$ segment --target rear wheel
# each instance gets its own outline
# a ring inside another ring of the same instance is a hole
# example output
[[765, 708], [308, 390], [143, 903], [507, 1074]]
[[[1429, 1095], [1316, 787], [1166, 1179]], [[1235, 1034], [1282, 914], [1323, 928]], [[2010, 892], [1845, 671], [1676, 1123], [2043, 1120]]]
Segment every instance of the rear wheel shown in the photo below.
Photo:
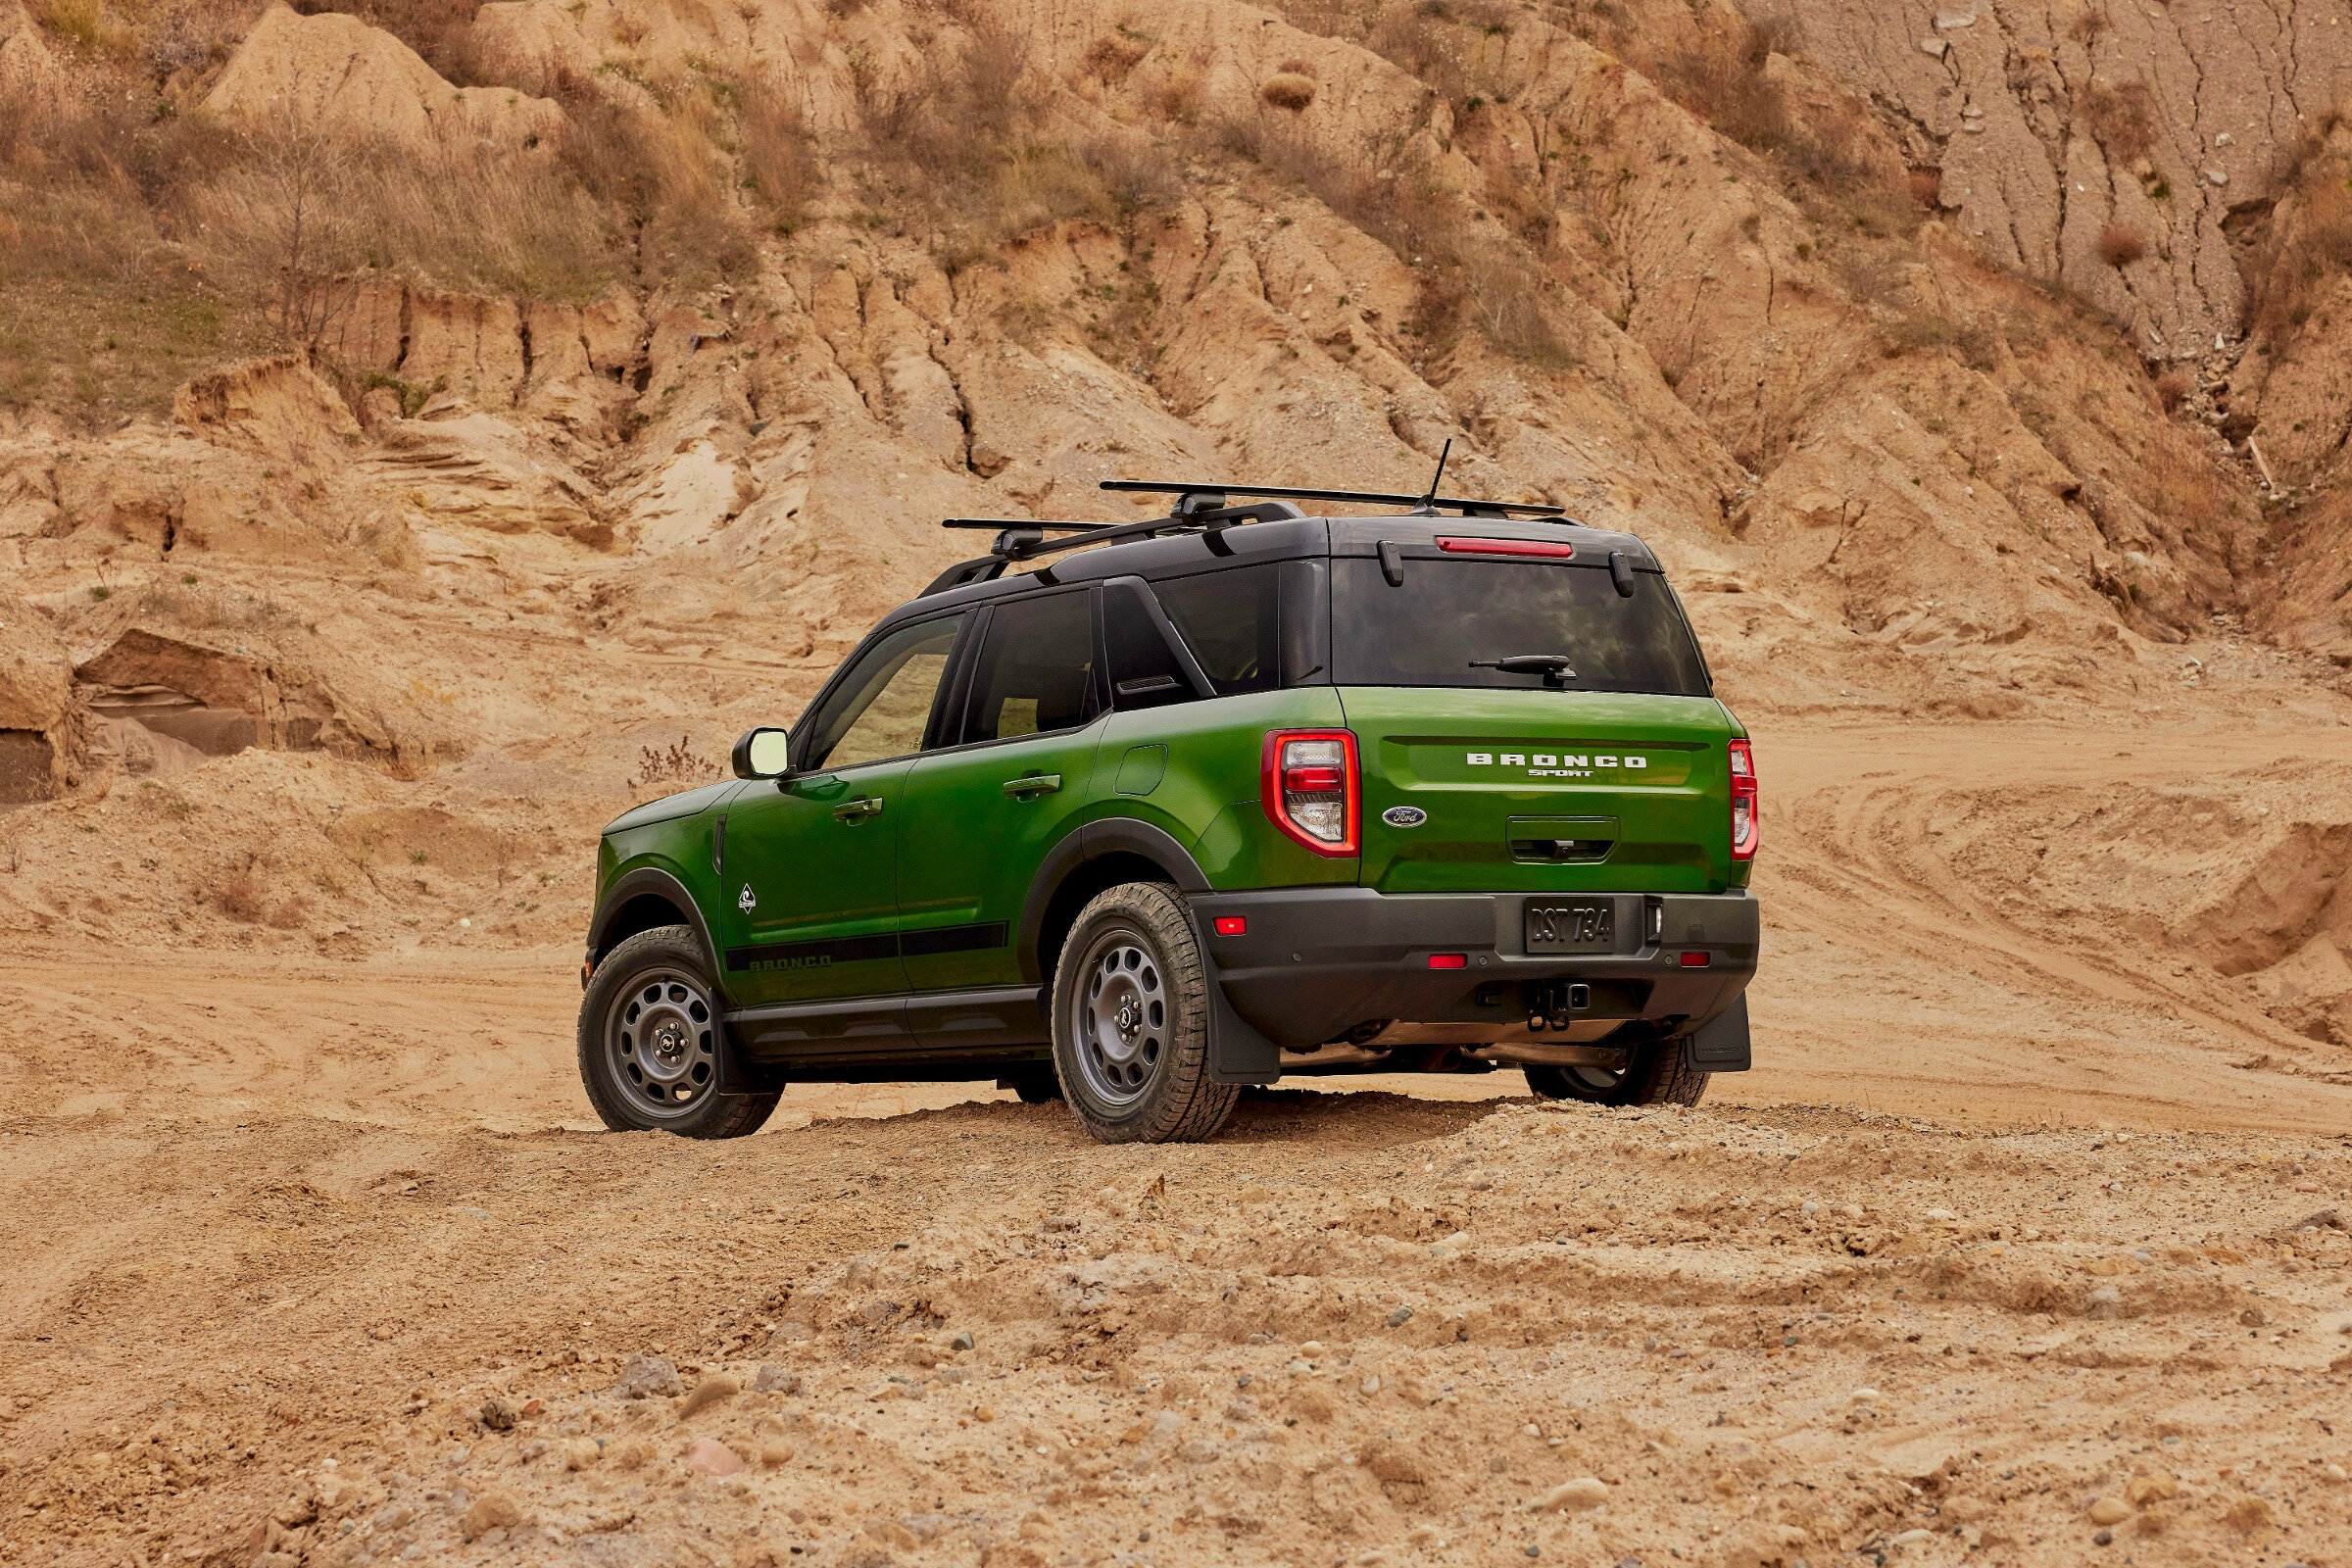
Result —
[[577, 1029], [578, 1065], [591, 1104], [608, 1127], [616, 1131], [662, 1130], [704, 1140], [742, 1136], [757, 1130], [769, 1116], [780, 1095], [721, 1096], [716, 1093], [718, 1057], [725, 1042], [712, 985], [692, 929], [676, 924], [637, 933], [618, 944], [598, 964], [582, 1003]]
[[1686, 1066], [1683, 1041], [1677, 1037], [1634, 1046], [1628, 1065], [1620, 1070], [1587, 1066], [1529, 1066], [1523, 1069], [1531, 1090], [1544, 1099], [1611, 1105], [1670, 1103], [1691, 1105], [1701, 1101], [1712, 1074]]
[[1062, 950], [1054, 980], [1053, 1022], [1055, 1068], [1068, 1102], [1094, 1137], [1102, 1143], [1200, 1141], [1212, 1136], [1230, 1115], [1239, 1088], [1212, 1082], [1208, 1065], [1206, 974], [1187, 908], [1175, 891], [1157, 884], [1132, 883], [1101, 893], [1083, 908]]

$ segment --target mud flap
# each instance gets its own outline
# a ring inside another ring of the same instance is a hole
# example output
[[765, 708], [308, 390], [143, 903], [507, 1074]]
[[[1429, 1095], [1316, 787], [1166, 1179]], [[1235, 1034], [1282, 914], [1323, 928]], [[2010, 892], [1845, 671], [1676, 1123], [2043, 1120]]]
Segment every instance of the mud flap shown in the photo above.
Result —
[[1705, 1072], [1730, 1072], [1750, 1070], [1751, 1054], [1747, 1004], [1743, 993], [1729, 1008], [1696, 1031], [1684, 1037], [1685, 1064], [1690, 1070]]
[[782, 1064], [754, 1062], [746, 1058], [731, 1033], [721, 1024], [716, 1059], [715, 1094], [739, 1097], [780, 1092], [787, 1084]]
[[1197, 941], [1200, 947], [1208, 1001], [1208, 1060], [1210, 1081], [1222, 1084], [1271, 1084], [1282, 1077], [1280, 1048], [1245, 1020], [1234, 1010], [1198, 929], [1199, 915], [1195, 914]]

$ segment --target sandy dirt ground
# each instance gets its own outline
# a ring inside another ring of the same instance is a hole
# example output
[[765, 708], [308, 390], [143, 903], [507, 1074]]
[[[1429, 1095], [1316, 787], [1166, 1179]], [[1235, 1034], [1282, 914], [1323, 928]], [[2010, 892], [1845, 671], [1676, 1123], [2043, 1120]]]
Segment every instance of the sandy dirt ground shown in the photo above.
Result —
[[2328, 923], [2343, 819], [2352, 730], [2277, 719], [2247, 731], [2219, 704], [2202, 726], [1758, 727], [1767, 790], [1767, 962], [1754, 994], [1759, 1069], [1717, 1084], [1697, 1111], [1598, 1111], [1533, 1102], [1518, 1076], [1301, 1081], [1248, 1099], [1224, 1137], [1201, 1148], [1098, 1149], [1059, 1110], [956, 1088], [795, 1089], [760, 1137], [720, 1147], [597, 1130], [570, 1063], [576, 954], [568, 948], [357, 959], [14, 944], [0, 957], [0, 1054], [17, 1081], [0, 1125], [0, 1561], [124, 1564], [579, 1561], [593, 1564], [1609, 1563], [2292, 1562], [2352, 1565], [2352, 1054], [2329, 1032], [2326, 986], [2283, 981]]

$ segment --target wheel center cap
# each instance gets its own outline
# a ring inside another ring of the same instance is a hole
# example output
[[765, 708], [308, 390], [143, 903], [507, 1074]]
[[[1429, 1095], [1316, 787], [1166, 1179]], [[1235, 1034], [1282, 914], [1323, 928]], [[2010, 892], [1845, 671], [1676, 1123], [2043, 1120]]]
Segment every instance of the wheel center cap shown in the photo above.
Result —
[[1116, 1026], [1123, 1041], [1132, 1041], [1140, 1031], [1142, 1020], [1142, 1011], [1137, 1000], [1131, 996], [1122, 1001], [1115, 1016]]
[[685, 1032], [676, 1020], [665, 1020], [655, 1032], [654, 1046], [656, 1053], [666, 1061], [675, 1061], [684, 1054], [687, 1045]]

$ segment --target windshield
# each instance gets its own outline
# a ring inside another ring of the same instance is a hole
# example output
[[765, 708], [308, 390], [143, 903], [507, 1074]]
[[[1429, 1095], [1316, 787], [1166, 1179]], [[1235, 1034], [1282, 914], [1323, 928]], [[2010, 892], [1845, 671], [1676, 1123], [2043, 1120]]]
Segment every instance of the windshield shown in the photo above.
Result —
[[1556, 679], [1563, 689], [1690, 696], [1711, 695], [1703, 662], [1686, 620], [1660, 573], [1636, 571], [1632, 598], [1617, 595], [1610, 571], [1593, 567], [1492, 562], [1413, 560], [1405, 564], [1402, 587], [1391, 587], [1377, 559], [1343, 558], [1332, 561], [1334, 678], [1341, 684], [1544, 689], [1546, 673], [1473, 666], [1473, 662], [1564, 655], [1570, 668]]

